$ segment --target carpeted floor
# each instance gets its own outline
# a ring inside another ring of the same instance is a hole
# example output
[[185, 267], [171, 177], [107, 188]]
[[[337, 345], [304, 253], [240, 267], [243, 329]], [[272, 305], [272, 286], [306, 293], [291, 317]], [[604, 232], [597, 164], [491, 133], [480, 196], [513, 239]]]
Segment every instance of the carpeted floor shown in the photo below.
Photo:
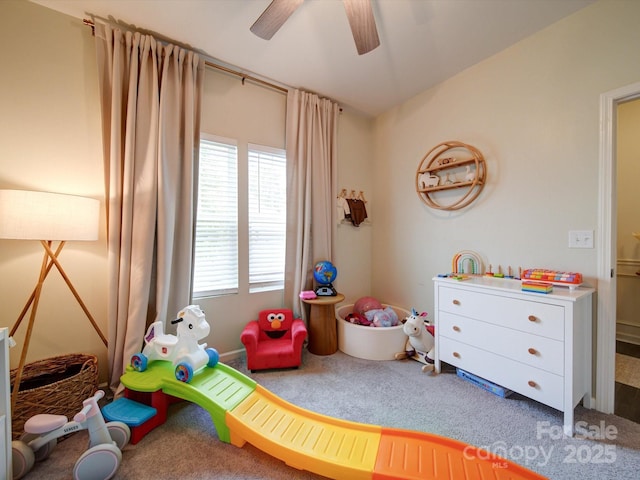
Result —
[[[502, 455], [551, 479], [564, 480], [636, 479], [640, 470], [640, 425], [615, 415], [606, 415], [578, 406], [574, 412], [578, 433], [573, 439], [561, 434], [562, 413], [516, 394], [504, 399], [487, 392], [459, 378], [451, 367], [437, 377], [422, 373], [418, 363], [410, 360], [376, 362], [354, 358], [340, 352], [327, 356], [316, 356], [305, 351], [301, 368], [297, 370], [280, 370], [249, 374], [242, 359], [228, 363], [287, 401], [316, 412], [357, 422], [431, 432], [485, 448], [490, 452]], [[196, 405], [184, 402], [171, 406], [167, 423], [151, 432], [137, 444], [124, 447], [122, 465], [114, 478], [121, 480], [175, 480], [215, 479], [220, 480], [319, 479], [324, 477], [291, 468], [250, 445], [240, 448], [219, 441], [208, 413]], [[86, 432], [80, 432], [61, 442], [48, 459], [36, 465], [26, 479], [70, 479], [75, 461], [86, 447]]]
[[640, 388], [640, 358], [616, 353], [616, 363], [615, 367], [616, 375], [616, 381], [636, 388]]

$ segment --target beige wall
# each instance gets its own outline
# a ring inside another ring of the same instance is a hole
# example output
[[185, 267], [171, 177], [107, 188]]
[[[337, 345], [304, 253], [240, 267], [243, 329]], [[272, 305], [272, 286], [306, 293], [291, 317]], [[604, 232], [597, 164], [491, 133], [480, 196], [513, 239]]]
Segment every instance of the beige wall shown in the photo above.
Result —
[[[568, 230], [597, 230], [600, 94], [640, 80], [640, 63], [636, 60], [640, 37], [637, 21], [640, 16], [640, 3], [631, 1], [603, 1], [592, 5], [476, 65], [380, 116], [376, 122], [374, 181], [376, 196], [376, 222], [373, 238], [373, 293], [387, 295], [396, 304], [433, 312], [432, 276], [450, 271], [452, 258], [460, 250], [474, 250], [493, 266], [536, 267], [583, 272], [589, 282], [595, 286], [597, 249], [568, 249]], [[449, 140], [458, 140], [475, 146], [483, 152], [488, 166], [488, 181], [480, 197], [469, 208], [449, 213], [430, 209], [419, 200], [414, 187], [415, 172], [422, 156], [436, 144]]]
[[[286, 96], [274, 90], [254, 85], [248, 82], [244, 86], [238, 77], [207, 68], [205, 74], [203, 94], [202, 121], [201, 130], [207, 133], [237, 140], [240, 158], [246, 158], [248, 142], [278, 148], [285, 148], [284, 127], [286, 107]], [[239, 294], [193, 299], [207, 314], [207, 318], [211, 326], [211, 331], [207, 343], [222, 353], [241, 349], [240, 334], [248, 320], [255, 318], [258, 311], [265, 308], [281, 308], [283, 300], [281, 291], [248, 294], [248, 268], [246, 255], [240, 255], [240, 287]], [[248, 239], [246, 211], [247, 190], [245, 185], [240, 184], [239, 197], [244, 200], [239, 209], [240, 220], [239, 243], [240, 252], [246, 251]], [[246, 164], [240, 162], [239, 169], [246, 168]]]
[[635, 273], [640, 271], [640, 239], [636, 239], [631, 233], [640, 233], [640, 197], [639, 192], [640, 176], [640, 99], [622, 104], [618, 107], [617, 168], [617, 273], [617, 339], [640, 343], [640, 277]]
[[[82, 195], [101, 200], [101, 232], [98, 242], [70, 242], [63, 250], [60, 261], [93, 316], [106, 334], [106, 258], [104, 216], [104, 182], [100, 133], [97, 73], [91, 30], [75, 19], [27, 2], [11, 0], [0, 2], [0, 43], [5, 46], [0, 52], [1, 71], [0, 80], [0, 188], [30, 189]], [[29, 350], [28, 361], [74, 352], [96, 353], [100, 365], [106, 365], [106, 349], [59, 274], [54, 268], [45, 282]], [[37, 281], [43, 250], [39, 243], [34, 241], [0, 240], [0, 327], [13, 325]], [[25, 319], [15, 337], [21, 347], [27, 324]], [[20, 350], [15, 348], [11, 350], [12, 366], [17, 366]]]
[[[596, 249], [567, 249], [567, 232], [571, 229], [597, 229], [598, 188], [599, 94], [639, 81], [640, 73], [636, 54], [639, 41], [640, 2], [614, 0], [596, 3], [380, 116], [375, 122], [345, 109], [340, 118], [339, 149], [339, 187], [365, 191], [372, 224], [356, 228], [345, 224], [339, 225], [336, 261], [339, 272], [337, 286], [350, 301], [371, 293], [391, 304], [433, 311], [431, 279], [435, 274], [450, 271], [452, 255], [463, 249], [474, 250], [492, 265], [542, 267], [582, 271], [592, 283], [596, 274]], [[0, 39], [5, 47], [0, 54], [3, 68], [0, 78], [0, 187], [61, 191], [95, 197], [104, 202], [97, 84], [93, 37], [81, 21], [26, 2], [0, 1]], [[484, 153], [488, 166], [488, 182], [477, 202], [459, 212], [432, 211], [419, 200], [414, 187], [415, 172], [421, 158], [433, 146], [445, 140], [459, 140], [476, 146]], [[31, 360], [78, 350], [97, 353], [103, 365], [106, 351], [54, 271], [47, 283], [32, 342]], [[38, 244], [0, 240], [0, 326], [12, 326], [35, 282], [41, 258]], [[106, 313], [106, 250], [103, 230], [99, 242], [67, 245], [62, 260], [92, 313], [104, 328]], [[211, 345], [221, 345], [221, 353], [239, 348], [238, 329], [246, 312], [224, 305], [212, 317], [239, 319], [226, 330], [213, 324]], [[15, 348], [11, 360], [18, 362]]]
[[[358, 298], [371, 294], [372, 257], [371, 252], [374, 227], [377, 222], [376, 209], [376, 193], [373, 189], [372, 177], [373, 141], [373, 122], [370, 118], [358, 115], [345, 108], [341, 114], [339, 123], [340, 127], [338, 142], [339, 146], [338, 189], [346, 188], [349, 194], [353, 190], [364, 193], [368, 218], [366, 222], [356, 227], [347, 221], [337, 224], [337, 245], [334, 262], [338, 270], [338, 277], [335, 285], [338, 290], [345, 295], [345, 303], [354, 303]], [[382, 295], [381, 300], [386, 302], [386, 298]]]
[[[79, 20], [22, 0], [0, 1], [0, 39], [5, 46], [0, 53], [0, 61], [3, 66], [0, 81], [0, 188], [32, 189], [78, 194], [100, 199], [102, 205], [100, 241], [91, 243], [68, 243], [60, 259], [92, 314], [106, 333], [106, 245], [104, 223], [104, 178], [102, 166], [96, 58], [91, 30]], [[208, 69], [202, 129], [214, 134], [234, 136], [230, 128], [239, 122], [249, 122], [247, 141], [284, 148], [283, 128], [285, 96], [248, 84], [243, 87], [237, 78], [215, 73]], [[73, 352], [96, 353], [102, 368], [101, 379], [105, 380], [106, 350], [55, 270], [46, 281], [27, 361]], [[0, 240], [0, 326], [12, 327], [37, 280], [42, 250], [38, 243]], [[243, 326], [262, 308], [281, 305], [282, 294], [272, 293], [251, 295], [248, 301], [233, 296], [210, 300], [198, 299], [211, 321], [212, 333], [206, 341], [224, 354], [242, 348], [239, 336]], [[345, 110], [340, 117], [339, 137], [339, 156], [350, 160], [339, 168], [340, 183], [370, 195], [370, 173], [367, 165], [372, 155], [372, 120]], [[357, 229], [342, 224], [338, 234], [341, 243], [336, 252], [339, 278], [336, 284], [348, 298], [368, 294], [370, 283], [371, 227]], [[256, 111], [238, 111], [236, 101], [239, 95], [255, 104]], [[19, 346], [23, 344], [26, 321], [15, 336]], [[271, 111], [276, 116], [264, 122], [256, 112]], [[17, 366], [20, 350], [11, 350], [12, 367]], [[216, 109], [207, 109], [205, 104], [214, 104]]]

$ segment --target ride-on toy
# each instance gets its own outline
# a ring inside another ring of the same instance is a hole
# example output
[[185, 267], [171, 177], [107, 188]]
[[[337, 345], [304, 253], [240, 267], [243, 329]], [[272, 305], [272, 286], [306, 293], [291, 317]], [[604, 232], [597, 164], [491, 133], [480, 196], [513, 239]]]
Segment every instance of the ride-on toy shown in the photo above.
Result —
[[128, 444], [131, 435], [129, 427], [124, 422], [111, 422], [105, 423], [98, 402], [104, 395], [104, 391], [99, 390], [91, 397], [83, 401], [83, 409], [75, 415], [73, 421], [69, 421], [65, 415], [37, 414], [27, 420], [24, 425], [25, 431], [20, 440], [12, 441], [13, 480], [20, 479], [32, 469], [36, 461], [45, 460], [57, 444], [57, 439], [74, 432], [88, 430], [90, 440], [89, 447], [76, 462], [73, 471], [73, 480], [87, 480], [110, 479], [119, 468], [122, 458], [121, 449]]
[[206, 320], [204, 312], [196, 305], [189, 305], [181, 310], [178, 314], [177, 319], [171, 321], [171, 324], [177, 324], [177, 335], [165, 334], [162, 321], [157, 321], [150, 325], [144, 338], [145, 346], [141, 353], [134, 354], [131, 359], [131, 366], [136, 370], [142, 372], [146, 370], [149, 362], [155, 360], [164, 360], [171, 361], [175, 367], [175, 377], [180, 381], [188, 383], [192, 380], [194, 373], [203, 366], [214, 367], [218, 362], [220, 356], [214, 348], [206, 348], [206, 344], [199, 344], [198, 340], [205, 338], [210, 333], [210, 327]]

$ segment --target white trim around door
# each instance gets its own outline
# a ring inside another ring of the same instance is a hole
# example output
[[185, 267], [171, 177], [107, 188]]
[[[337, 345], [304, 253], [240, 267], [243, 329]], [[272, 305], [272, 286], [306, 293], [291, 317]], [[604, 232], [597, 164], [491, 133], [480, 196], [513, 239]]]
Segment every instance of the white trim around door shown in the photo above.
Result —
[[602, 94], [600, 98], [600, 149], [599, 172], [599, 192], [597, 270], [598, 279], [597, 292], [596, 386], [595, 391], [596, 395], [595, 408], [603, 413], [614, 413], [615, 371], [616, 309], [616, 214], [616, 120], [618, 104], [640, 97], [640, 82]]

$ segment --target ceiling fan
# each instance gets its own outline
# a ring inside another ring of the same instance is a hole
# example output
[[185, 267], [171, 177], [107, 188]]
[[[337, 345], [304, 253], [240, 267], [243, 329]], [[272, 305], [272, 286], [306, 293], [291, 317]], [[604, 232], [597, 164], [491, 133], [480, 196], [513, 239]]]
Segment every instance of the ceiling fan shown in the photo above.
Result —
[[[356, 46], [359, 55], [365, 54], [379, 46], [380, 44], [372, 9], [371, 0], [343, 0], [343, 2]], [[304, 0], [273, 0], [250, 28], [251, 32], [261, 38], [268, 40], [276, 33], [294, 11], [301, 5]]]

